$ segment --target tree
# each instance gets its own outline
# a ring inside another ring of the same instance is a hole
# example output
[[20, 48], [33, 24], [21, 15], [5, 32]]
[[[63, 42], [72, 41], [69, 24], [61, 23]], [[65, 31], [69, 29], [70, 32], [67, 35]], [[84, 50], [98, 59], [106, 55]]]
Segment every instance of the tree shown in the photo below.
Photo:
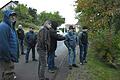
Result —
[[[96, 46], [96, 48], [101, 51], [105, 51], [105, 55], [104, 56], [109, 59], [107, 60], [112, 63], [114, 58], [114, 56], [116, 53], [115, 54], [114, 49], [113, 47], [118, 45], [120, 43], [114, 44], [112, 44], [113, 40], [114, 40], [114, 36], [116, 36], [118, 35], [114, 33], [117, 33], [120, 29], [119, 23], [120, 17], [120, 0], [77, 0], [76, 3], [77, 9], [76, 7], [76, 12], [79, 13], [77, 17], [78, 18], [81, 25], [82, 26], [88, 26], [88, 28], [89, 28], [93, 31], [95, 31], [95, 37], [98, 32], [99, 34], [97, 38], [98, 42], [100, 42], [101, 46], [102, 47], [97, 48]], [[101, 34], [105, 33], [104, 37], [106, 38], [102, 38], [106, 40], [100, 40], [100, 38], [99, 38]], [[94, 43], [94, 44], [98, 44], [99, 45], [98, 43]], [[102, 48], [103, 46], [104, 48], [104, 49]], [[108, 32], [105, 32], [106, 31]], [[104, 47], [105, 46], [107, 47]]]
[[65, 22], [65, 20], [61, 15], [60, 17], [59, 12], [50, 13], [52, 12], [48, 13], [44, 11], [42, 12], [38, 15], [39, 22], [40, 20], [40, 25], [44, 25], [42, 24], [47, 20], [53, 20], [57, 22], [58, 22], [59, 26]]
[[113, 23], [115, 23], [115, 21], [113, 21], [113, 17], [114, 17], [119, 14], [120, 14], [120, 1], [118, 0], [77, 0], [76, 3], [77, 3], [76, 7], [77, 5], [76, 11], [77, 13], [81, 12], [81, 14], [77, 15], [80, 17], [78, 18], [81, 23], [81, 25], [85, 25], [90, 26], [90, 28], [94, 29], [99, 28], [111, 27], [109, 25], [109, 20], [112, 18]]
[[0, 11], [0, 23], [2, 21], [3, 17], [2, 11]]
[[39, 25], [39, 21], [37, 19], [37, 10], [33, 8], [29, 7], [28, 11], [32, 18], [32, 22], [33, 22], [37, 25]]

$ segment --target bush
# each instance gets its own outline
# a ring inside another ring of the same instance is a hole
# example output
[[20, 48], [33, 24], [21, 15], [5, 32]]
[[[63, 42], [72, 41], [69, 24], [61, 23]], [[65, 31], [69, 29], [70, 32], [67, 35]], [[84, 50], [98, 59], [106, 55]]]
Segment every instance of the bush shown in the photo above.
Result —
[[94, 37], [93, 37], [91, 42], [92, 46], [92, 48], [96, 53], [97, 51], [97, 55], [96, 56], [101, 60], [109, 63], [111, 63], [109, 64], [116, 63], [114, 62], [119, 60], [120, 52], [120, 33], [116, 34], [113, 34], [113, 32], [111, 32], [107, 29], [102, 29], [100, 30], [95, 33], [94, 32]]

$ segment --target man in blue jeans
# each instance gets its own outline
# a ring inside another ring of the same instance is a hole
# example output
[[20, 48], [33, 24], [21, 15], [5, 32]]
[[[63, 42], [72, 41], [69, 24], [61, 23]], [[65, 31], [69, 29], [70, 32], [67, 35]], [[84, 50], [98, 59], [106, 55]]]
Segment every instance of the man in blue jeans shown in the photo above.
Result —
[[70, 27], [69, 25], [69, 32], [65, 35], [65, 39], [66, 38], [64, 42], [66, 46], [68, 49], [68, 59], [69, 69], [72, 69], [72, 67], [78, 67], [76, 64], [76, 49], [77, 41], [77, 37], [74, 31], [75, 28], [71, 25]]
[[82, 64], [87, 63], [86, 58], [88, 45], [88, 35], [86, 26], [84, 26], [82, 32], [79, 33], [78, 37], [79, 41], [80, 55], [80, 64]]
[[47, 59], [48, 63], [48, 68], [49, 72], [54, 73], [54, 70], [58, 68], [55, 66], [55, 61], [54, 63], [55, 57], [55, 51], [57, 47], [57, 41], [61, 41], [65, 39], [66, 38], [61, 35], [57, 34], [57, 30], [58, 24], [56, 21], [52, 21], [51, 19], [51, 29], [49, 30], [50, 36], [50, 50], [48, 51], [48, 55]]

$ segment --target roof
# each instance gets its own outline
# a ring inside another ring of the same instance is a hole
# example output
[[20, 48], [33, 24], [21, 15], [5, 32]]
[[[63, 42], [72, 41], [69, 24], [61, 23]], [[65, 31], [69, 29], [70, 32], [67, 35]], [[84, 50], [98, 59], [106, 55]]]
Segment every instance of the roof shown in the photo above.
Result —
[[4, 8], [11, 3], [13, 3], [17, 5], [18, 3], [18, 1], [12, 1], [12, 0], [6, 4], [2, 7], [1, 6], [0, 10]]

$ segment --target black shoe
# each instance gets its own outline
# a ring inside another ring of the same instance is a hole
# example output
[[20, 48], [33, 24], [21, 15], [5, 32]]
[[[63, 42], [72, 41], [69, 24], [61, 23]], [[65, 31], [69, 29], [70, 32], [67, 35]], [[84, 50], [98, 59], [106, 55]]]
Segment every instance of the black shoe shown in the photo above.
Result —
[[33, 59], [33, 61], [39, 61], [37, 59]]
[[44, 78], [46, 79], [39, 79], [42, 80], [49, 80], [49, 78]]
[[87, 63], [86, 59], [85, 61], [84, 59], [84, 63]]
[[28, 61], [24, 62], [27, 63], [28, 63]]
[[57, 57], [57, 55], [54, 56]]
[[72, 66], [70, 64], [69, 67], [70, 71], [72, 68]]
[[55, 65], [53, 69], [56, 70], [59, 68], [56, 66]]
[[71, 65], [74, 67], [79, 67], [75, 64]]
[[49, 78], [45, 78], [45, 80], [49, 80]]
[[21, 52], [21, 55], [25, 55], [25, 53], [23, 52]]

